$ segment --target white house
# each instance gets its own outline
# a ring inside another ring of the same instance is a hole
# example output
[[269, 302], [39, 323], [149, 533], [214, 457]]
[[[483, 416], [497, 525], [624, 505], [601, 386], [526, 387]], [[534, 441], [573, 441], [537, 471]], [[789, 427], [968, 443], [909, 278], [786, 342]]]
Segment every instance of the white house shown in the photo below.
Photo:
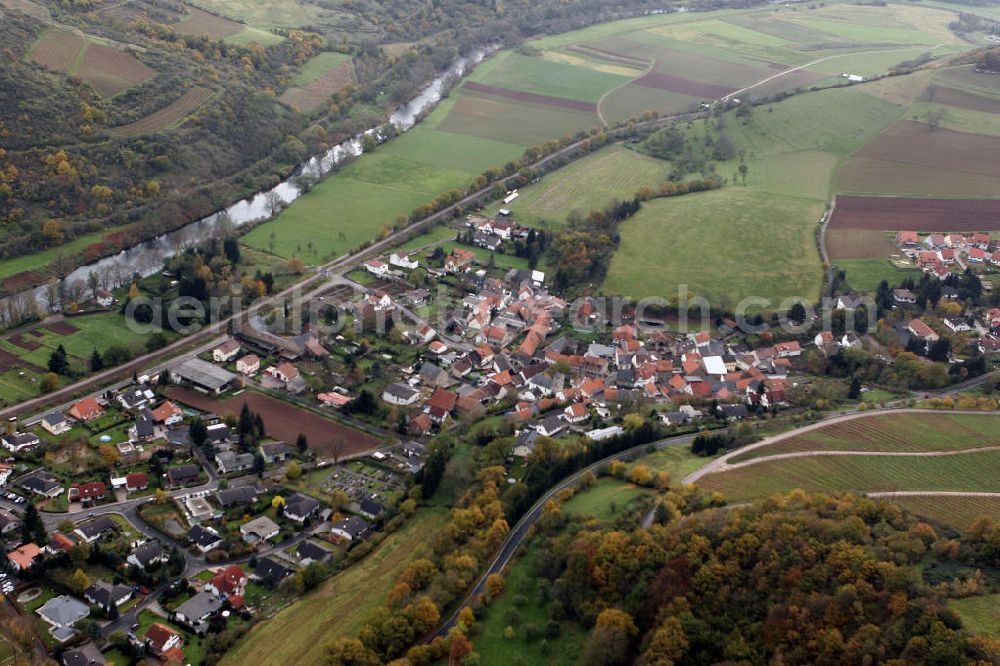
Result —
[[417, 269], [420, 263], [412, 258], [405, 253], [397, 252], [390, 255], [389, 262], [390, 265], [409, 270]]
[[43, 417], [41, 424], [44, 429], [51, 434], [57, 436], [71, 430], [71, 425], [64, 415], [60, 412], [52, 412]]
[[364, 262], [364, 267], [366, 271], [380, 278], [384, 277], [389, 272], [389, 266], [382, 262], [376, 259], [372, 259]]
[[17, 453], [37, 447], [40, 443], [38, 436], [32, 433], [21, 433], [16, 432], [2, 436], [0, 440], [4, 447], [13, 452]]
[[379, 289], [377, 289], [366, 296], [366, 300], [375, 312], [379, 312], [393, 308], [391, 298], [386, 292]]
[[218, 347], [213, 350], [213, 360], [216, 362], [223, 363], [228, 362], [235, 358], [240, 351], [241, 347], [240, 343], [234, 339], [230, 339]]
[[102, 307], [109, 308], [113, 305], [115, 300], [114, 295], [110, 292], [104, 289], [96, 291], [96, 302]]
[[420, 392], [402, 383], [394, 383], [386, 387], [381, 396], [383, 400], [393, 405], [406, 406], [413, 405], [420, 396]]
[[254, 354], [249, 354], [238, 359], [236, 363], [236, 371], [247, 376], [251, 376], [257, 373], [260, 368], [260, 358]]

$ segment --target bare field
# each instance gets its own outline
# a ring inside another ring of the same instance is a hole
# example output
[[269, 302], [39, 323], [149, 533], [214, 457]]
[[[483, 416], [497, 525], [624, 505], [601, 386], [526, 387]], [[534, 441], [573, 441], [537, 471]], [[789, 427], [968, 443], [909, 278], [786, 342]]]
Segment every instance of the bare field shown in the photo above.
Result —
[[293, 443], [300, 433], [306, 435], [309, 447], [322, 457], [340, 457], [358, 453], [378, 447], [382, 442], [378, 438], [278, 399], [252, 391], [245, 391], [240, 395], [218, 400], [187, 389], [173, 388], [167, 392], [171, 398], [201, 410], [222, 414], [239, 414], [244, 404], [263, 418], [267, 434], [275, 438]]
[[932, 85], [927, 89], [926, 101], [977, 111], [989, 113], [1000, 113], [1000, 99], [988, 97], [949, 87], [937, 85]]
[[298, 107], [302, 111], [307, 113], [317, 108], [332, 95], [347, 85], [353, 82], [354, 74], [352, 61], [348, 60], [339, 64], [305, 86], [290, 87], [280, 97], [281, 102]]
[[51, 70], [59, 72], [69, 72], [85, 42], [81, 37], [68, 32], [57, 30], [49, 30], [43, 33], [32, 48], [30, 57], [32, 61]]
[[189, 16], [173, 25], [175, 31], [180, 34], [198, 37], [206, 37], [210, 39], [217, 40], [233, 35], [241, 31], [243, 27], [240, 23], [211, 13], [196, 7], [191, 7]]
[[928, 231], [991, 231], [1000, 230], [1000, 200], [930, 199], [891, 197], [861, 197], [838, 195], [828, 233], [844, 230], [896, 231], [901, 230]]
[[885, 258], [898, 250], [888, 237], [882, 231], [862, 229], [844, 229], [829, 230], [826, 236], [827, 248], [831, 259], [878, 258]]
[[91, 84], [98, 93], [105, 97], [111, 97], [133, 86], [143, 82], [155, 76], [156, 72], [137, 60], [132, 55], [111, 47], [91, 43], [87, 48], [80, 66], [74, 73], [83, 80]]

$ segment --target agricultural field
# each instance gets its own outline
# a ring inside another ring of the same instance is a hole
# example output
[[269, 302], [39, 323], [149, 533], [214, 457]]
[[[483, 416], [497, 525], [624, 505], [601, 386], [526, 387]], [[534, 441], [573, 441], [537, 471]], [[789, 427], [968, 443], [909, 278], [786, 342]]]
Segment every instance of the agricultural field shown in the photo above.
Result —
[[172, 388], [167, 391], [171, 399], [201, 410], [221, 414], [238, 415], [244, 404], [263, 418], [267, 434], [280, 441], [294, 442], [300, 433], [306, 435], [309, 447], [320, 457], [337, 458], [377, 448], [383, 443], [379, 438], [279, 399], [249, 390], [237, 395], [218, 400], [201, 393], [181, 388]]
[[910, 120], [905, 120], [898, 123], [853, 155], [840, 174], [838, 188], [841, 192], [854, 193], [913, 195], [949, 197], [987, 197], [996, 195], [996, 181], [1000, 174], [1000, 166], [994, 158], [1000, 148], [1000, 137], [956, 131]]
[[1000, 446], [1000, 418], [990, 415], [955, 415], [944, 413], [909, 413], [880, 415], [853, 420], [824, 427], [794, 436], [731, 458], [729, 462], [733, 464], [746, 460], [790, 452], [827, 450], [904, 452], [927, 451], [942, 451], [995, 446]]
[[413, 560], [429, 554], [431, 546], [428, 537], [443, 526], [448, 514], [442, 509], [424, 508], [395, 533], [389, 535], [366, 557], [328, 580], [274, 617], [258, 624], [232, 649], [227, 653], [221, 663], [226, 666], [251, 662], [263, 666], [282, 666], [286, 664], [298, 664], [302, 666], [318, 666], [323, 663], [324, 653], [322, 646], [332, 638], [355, 635], [373, 609], [382, 603], [399, 573]]
[[996, 519], [1000, 514], [1000, 497], [965, 497], [943, 496], [906, 496], [891, 498], [892, 502], [920, 517], [952, 526], [960, 530], [966, 529], [978, 518], [982, 516], [990, 516]]
[[589, 210], [602, 208], [613, 201], [631, 198], [642, 186], [654, 187], [666, 179], [670, 171], [670, 164], [621, 146], [612, 146], [575, 162], [542, 178], [540, 182], [521, 189], [517, 200], [502, 206], [509, 209], [521, 224], [539, 227], [557, 227], [563, 225], [569, 213], [575, 210], [585, 215]]
[[133, 137], [163, 131], [183, 122], [187, 116], [213, 97], [213, 92], [206, 88], [196, 87], [187, 91], [175, 101], [151, 114], [131, 123], [114, 128], [110, 131], [113, 135], [121, 137]]
[[94, 39], [86, 39], [75, 34], [55, 29], [44, 31], [28, 51], [28, 59], [51, 70], [76, 77], [88, 83], [103, 97], [112, 97], [155, 76], [156, 72], [125, 51], [99, 43]]
[[[945, 28], [954, 15], [943, 10], [905, 6], [873, 7], [834, 5], [801, 12], [786, 8], [661, 15], [621, 21], [531, 41], [526, 49], [496, 53], [481, 64], [415, 129], [356, 161], [291, 205], [278, 219], [260, 226], [244, 237], [248, 245], [286, 258], [299, 254], [307, 238], [315, 245], [315, 258], [335, 258], [394, 224], [397, 218], [448, 190], [467, 187], [482, 171], [520, 156], [526, 148], [655, 109], [662, 113], [685, 111], [705, 100], [731, 94], [759, 97], [806, 86], [838, 86], [841, 72], [881, 73], [898, 62], [932, 51], [942, 56], [968, 47]], [[642, 213], [622, 226], [621, 259], [613, 264], [605, 286], [608, 292], [642, 296], [635, 283], [654, 269], [671, 289], [684, 280], [702, 295], [727, 295], [731, 302], [751, 293], [781, 298], [805, 275], [805, 297], [818, 297], [821, 272], [812, 234], [845, 160], [903, 118], [908, 107], [880, 81], [868, 91], [863, 85], [798, 95], [755, 111], [746, 123], [727, 113], [725, 132], [749, 166], [744, 192], [700, 194], [696, 201], [718, 201], [709, 213], [681, 200], [651, 202]], [[559, 225], [571, 209], [587, 210], [614, 198], [625, 198], [669, 168], [616, 148], [591, 157], [526, 189], [511, 208], [522, 223]], [[321, 61], [308, 63], [286, 95], [297, 95], [345, 62]], [[236, 8], [231, 0], [213, 0], [206, 8], [257, 26], [268, 21]], [[740, 239], [739, 257], [726, 255], [729, 242], [722, 249], [706, 240], [714, 234]], [[665, 237], [664, 225], [691, 245], [676, 262], [659, 260], [679, 253], [680, 243]], [[718, 173], [735, 184], [738, 164], [736, 158], [716, 165]]]
[[184, 19], [173, 25], [175, 32], [184, 35], [198, 37], [206, 37], [213, 40], [220, 40], [238, 34], [244, 27], [239, 23], [196, 7], [189, 8], [189, 13]]
[[621, 242], [615, 253], [604, 286], [605, 293], [638, 298], [655, 296], [676, 301], [680, 287], [685, 284], [689, 297], [702, 296], [723, 307], [732, 308], [743, 298], [758, 295], [772, 300], [771, 308], [787, 297], [803, 297], [812, 301], [818, 299], [821, 274], [820, 260], [815, 249], [814, 228], [822, 213], [822, 204], [808, 200], [764, 194], [737, 185], [719, 190], [650, 201], [621, 227]]
[[836, 200], [834, 211], [830, 224], [830, 231], [849, 230], [876, 231], [880, 232], [906, 230], [926, 232], [944, 232], [995, 231], [1000, 230], [1000, 200], [974, 199], [944, 199], [889, 197], [868, 197], [839, 195]]
[[335, 93], [355, 80], [350, 55], [334, 52], [324, 52], [313, 57], [303, 65], [300, 71], [292, 80], [292, 85], [279, 98], [283, 103], [297, 108], [306, 113], [316, 109], [326, 101]]
[[[990, 467], [1000, 461], [999, 442], [996, 415], [924, 414], [876, 415], [828, 426], [781, 440], [730, 459], [731, 468], [702, 477], [697, 485], [724, 493], [732, 501], [743, 501], [798, 489], [819, 492], [853, 491], [858, 492], [930, 491], [1000, 492], [995, 476], [990, 473]], [[981, 511], [996, 518], [1000, 503], [994, 498], [969, 497], [899, 497], [899, 503], [923, 515], [964, 530]], [[766, 457], [813, 451], [845, 451], [859, 454], [813, 455], [779, 458]]]

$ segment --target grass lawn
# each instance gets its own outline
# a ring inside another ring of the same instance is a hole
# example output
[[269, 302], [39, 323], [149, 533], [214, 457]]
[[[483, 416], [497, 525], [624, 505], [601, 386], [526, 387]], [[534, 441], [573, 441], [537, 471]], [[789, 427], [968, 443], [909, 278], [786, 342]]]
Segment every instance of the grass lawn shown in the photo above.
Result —
[[299, 27], [309, 24], [323, 13], [318, 6], [303, 4], [294, 0], [277, 0], [265, 3], [242, 0], [197, 0], [193, 4], [215, 13], [252, 25], [266, 27]]
[[336, 52], [322, 52], [311, 58], [303, 64], [299, 72], [291, 80], [291, 85], [300, 86], [306, 85], [319, 78], [335, 67], [348, 60], [352, 57], [348, 54]]
[[[275, 219], [256, 228], [243, 238], [244, 244], [287, 258], [298, 255], [308, 263], [335, 258], [377, 235], [381, 228], [394, 225], [398, 216], [409, 215], [412, 210], [453, 189], [468, 187], [477, 175], [491, 166], [500, 165], [521, 155], [524, 148], [481, 138], [417, 128], [353, 162], [297, 200]], [[305, 243], [313, 241], [315, 252], [307, 252]]]
[[654, 472], [665, 471], [671, 475], [672, 483], [676, 484], [689, 474], [695, 471], [709, 462], [711, 458], [698, 456], [692, 453], [689, 444], [679, 444], [666, 447], [636, 460], [636, 464], [644, 464]]
[[279, 44], [284, 41], [284, 37], [262, 29], [247, 26], [242, 31], [228, 36], [223, 39], [224, 42], [237, 45], [247, 45], [255, 43], [261, 46], [267, 47]]
[[468, 79], [481, 83], [519, 91], [587, 102], [596, 102], [605, 92], [627, 81], [633, 77], [610, 73], [536, 57], [530, 57], [508, 51], [493, 57], [490, 67], [474, 70]]
[[633, 500], [652, 491], [614, 478], [606, 477], [600, 477], [592, 487], [581, 491], [563, 505], [564, 512], [571, 514], [588, 514], [604, 521], [610, 521]]
[[886, 280], [892, 288], [898, 287], [900, 283], [909, 278], [918, 281], [922, 273], [917, 269], [899, 269], [892, 265], [887, 258], [868, 258], [866, 259], [837, 259], [833, 261], [835, 266], [845, 271], [848, 282], [853, 290], [861, 292], [875, 292], [881, 280]]
[[992, 594], [958, 599], [948, 600], [948, 606], [959, 614], [966, 629], [974, 633], [986, 634], [994, 638], [1000, 638], [1000, 594]]
[[[481, 655], [484, 664], [521, 664], [525, 666], [569, 666], [576, 664], [587, 634], [579, 625], [562, 622], [558, 636], [544, 639], [549, 647], [547, 654], [542, 645], [543, 639], [529, 641], [526, 637], [526, 625], [533, 625], [542, 633], [549, 620], [549, 602], [540, 602], [538, 591], [539, 578], [533, 571], [534, 552], [529, 544], [526, 552], [515, 560], [506, 576], [504, 593], [491, 603], [485, 617], [476, 626], [471, 637], [477, 652]], [[512, 619], [516, 625], [514, 638], [505, 638], [504, 633]]]
[[764, 194], [739, 186], [729, 186], [719, 190], [645, 202], [639, 213], [620, 226], [621, 242], [615, 253], [604, 287], [605, 293], [638, 298], [654, 296], [677, 301], [679, 288], [685, 284], [690, 295], [703, 295], [715, 304], [732, 310], [742, 298], [754, 296], [770, 299], [769, 308], [775, 308], [787, 297], [803, 297], [812, 302], [818, 299], [822, 276], [821, 266], [815, 245], [814, 231], [822, 213], [820, 202]]
[[521, 189], [519, 198], [504, 207], [510, 209], [520, 224], [540, 227], [561, 226], [570, 212], [576, 210], [585, 215], [591, 210], [603, 207], [613, 201], [631, 199], [637, 190], [644, 186], [655, 186], [667, 178], [671, 169], [670, 163], [650, 157], [618, 145], [613, 145], [547, 175], [537, 183]]
[[61, 256], [69, 256], [81, 252], [86, 246], [100, 241], [107, 232], [103, 231], [98, 231], [81, 236], [64, 244], [41, 252], [0, 261], [0, 280], [4, 279], [21, 272], [35, 270], [41, 270]]
[[426, 554], [430, 548], [428, 536], [445, 524], [446, 512], [440, 509], [423, 509], [402, 528], [387, 537], [384, 542], [365, 558], [328, 580], [274, 617], [255, 626], [241, 642], [226, 654], [221, 664], [241, 664], [250, 663], [279, 666], [289, 664], [303, 666], [323, 664], [323, 644], [336, 637], [354, 635], [374, 608], [381, 604], [399, 572], [413, 560]]

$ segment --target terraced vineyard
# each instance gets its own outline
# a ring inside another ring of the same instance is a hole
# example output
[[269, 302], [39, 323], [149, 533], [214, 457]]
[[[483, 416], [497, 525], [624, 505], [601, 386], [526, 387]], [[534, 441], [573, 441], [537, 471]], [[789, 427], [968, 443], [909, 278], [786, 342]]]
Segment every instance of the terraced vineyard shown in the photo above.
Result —
[[112, 134], [123, 137], [129, 137], [152, 133], [164, 130], [180, 122], [201, 105], [213, 97], [211, 89], [196, 87], [187, 91], [179, 98], [169, 105], [151, 114], [132, 123], [111, 129]]
[[[833, 424], [726, 457], [725, 465], [697, 480], [698, 485], [724, 493], [731, 501], [745, 501], [797, 489], [822, 492], [845, 491], [880, 494], [919, 514], [964, 530], [977, 515], [1000, 516], [1000, 484], [993, 470], [1000, 461], [1000, 414], [899, 413], [867, 416]], [[924, 495], [891, 497], [894, 492], [920, 492]], [[977, 496], [973, 493], [999, 494]], [[969, 493], [963, 496], [948, 493]]]

